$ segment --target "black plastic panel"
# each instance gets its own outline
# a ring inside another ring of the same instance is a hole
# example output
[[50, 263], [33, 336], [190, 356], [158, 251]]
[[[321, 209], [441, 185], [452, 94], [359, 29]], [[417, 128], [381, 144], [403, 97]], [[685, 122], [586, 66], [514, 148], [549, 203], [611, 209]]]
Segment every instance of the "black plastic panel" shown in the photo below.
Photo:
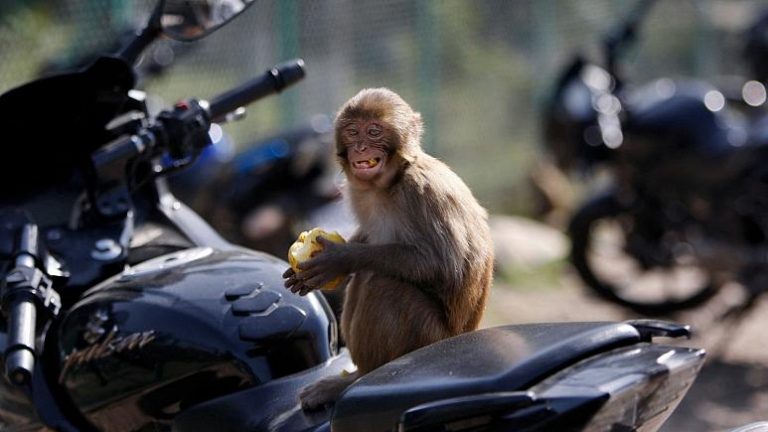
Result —
[[225, 295], [226, 299], [231, 301], [241, 297], [247, 296], [251, 294], [256, 290], [261, 288], [264, 285], [261, 283], [248, 283], [241, 285], [227, 288], [225, 291]]
[[281, 275], [289, 264], [267, 255], [240, 249], [222, 251], [209, 248], [195, 248], [162, 256], [133, 267], [93, 288], [65, 314], [58, 330], [58, 344], [52, 353], [61, 363], [53, 378], [60, 382], [77, 408], [97, 427], [117, 432], [150, 428], [166, 423], [179, 412], [192, 405], [246, 388], [258, 385], [323, 364], [335, 354], [335, 322], [321, 296], [314, 293], [303, 297], [286, 292]]
[[200, 404], [178, 415], [174, 421], [173, 431], [180, 432], [215, 431], [217, 432], [268, 431], [314, 432], [329, 431], [329, 411], [304, 412], [299, 405], [298, 393], [305, 387], [325, 377], [341, 374], [343, 370], [355, 369], [347, 351], [343, 349], [342, 353], [321, 366], [296, 374], [273, 381], [264, 385], [245, 390]]
[[239, 328], [240, 339], [257, 342], [289, 337], [294, 332], [303, 324], [307, 317], [307, 313], [293, 305], [289, 305], [279, 307], [275, 309], [267, 315], [260, 315], [247, 318], [242, 321]]
[[506, 326], [481, 330], [445, 340], [413, 352], [385, 365], [363, 377], [347, 390], [336, 405], [332, 424], [334, 432], [388, 430], [394, 427], [402, 414], [409, 408], [427, 402], [454, 397], [496, 392], [523, 390], [551, 374], [590, 356], [619, 347], [635, 344], [640, 341], [640, 335], [633, 326], [623, 323], [556, 323]]
[[233, 302], [232, 309], [234, 313], [246, 314], [251, 313], [260, 313], [265, 311], [272, 305], [278, 302], [281, 298], [281, 294], [274, 291], [258, 291], [254, 296], [239, 299]]

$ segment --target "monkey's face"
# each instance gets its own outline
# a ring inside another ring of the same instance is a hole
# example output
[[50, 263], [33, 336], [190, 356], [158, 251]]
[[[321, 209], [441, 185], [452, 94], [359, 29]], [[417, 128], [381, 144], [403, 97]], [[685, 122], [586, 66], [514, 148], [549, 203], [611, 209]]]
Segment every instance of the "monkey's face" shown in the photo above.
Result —
[[396, 170], [395, 166], [390, 166], [390, 156], [395, 144], [393, 139], [395, 135], [390, 127], [385, 123], [379, 120], [365, 120], [361, 119], [352, 121], [342, 126], [340, 135], [346, 154], [346, 161], [348, 165], [348, 172], [358, 181], [380, 183], [376, 181], [389, 176], [391, 170]]

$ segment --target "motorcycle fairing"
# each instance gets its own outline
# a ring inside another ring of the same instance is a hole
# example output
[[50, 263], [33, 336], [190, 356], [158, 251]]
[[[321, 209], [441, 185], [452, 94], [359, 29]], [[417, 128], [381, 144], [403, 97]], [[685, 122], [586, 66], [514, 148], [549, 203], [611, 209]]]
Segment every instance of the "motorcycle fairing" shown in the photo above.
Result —
[[300, 408], [298, 395], [303, 388], [323, 378], [340, 374], [344, 371], [351, 371], [355, 368], [347, 350], [343, 349], [340, 354], [327, 362], [314, 368], [255, 387], [201, 403], [181, 413], [174, 419], [173, 430], [177, 432], [192, 432], [214, 430], [218, 432], [271, 431], [279, 430], [297, 432], [309, 432], [330, 431], [329, 424], [331, 410], [327, 409], [313, 412], [305, 412]]
[[176, 414], [199, 402], [253, 386], [261, 386], [279, 378], [323, 364], [336, 355], [336, 324], [325, 301], [317, 294], [302, 297], [285, 294], [280, 275], [288, 264], [268, 255], [240, 249], [222, 251], [209, 248], [194, 248], [161, 256], [133, 267], [91, 289], [65, 314], [58, 328], [54, 352], [45, 353], [58, 358], [58, 367], [47, 379], [61, 383], [76, 407], [96, 428], [113, 431], [128, 431], [169, 423]]

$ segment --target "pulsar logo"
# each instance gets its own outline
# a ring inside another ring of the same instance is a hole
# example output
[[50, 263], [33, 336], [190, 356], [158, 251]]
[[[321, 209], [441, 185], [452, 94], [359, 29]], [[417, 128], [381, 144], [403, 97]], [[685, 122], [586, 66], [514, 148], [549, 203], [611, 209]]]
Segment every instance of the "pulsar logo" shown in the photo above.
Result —
[[115, 354], [127, 352], [142, 348], [157, 338], [153, 330], [128, 335], [124, 337], [117, 337], [117, 329], [113, 328], [104, 340], [98, 343], [94, 343], [86, 348], [81, 350], [73, 350], [65, 359], [59, 378], [59, 382], [63, 383], [64, 379], [68, 372], [74, 368], [87, 364], [95, 360], [104, 358]]

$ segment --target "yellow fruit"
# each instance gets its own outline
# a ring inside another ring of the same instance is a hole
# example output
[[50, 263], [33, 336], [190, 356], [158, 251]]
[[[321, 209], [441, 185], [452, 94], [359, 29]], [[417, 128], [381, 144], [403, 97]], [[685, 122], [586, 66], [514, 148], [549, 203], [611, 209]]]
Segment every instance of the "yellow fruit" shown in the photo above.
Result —
[[[345, 241], [341, 235], [336, 232], [327, 232], [319, 228], [315, 228], [301, 233], [289, 249], [288, 258], [289, 263], [292, 269], [297, 273], [301, 271], [298, 267], [298, 265], [320, 253], [324, 248], [317, 240], [318, 236], [335, 243], [343, 244]], [[322, 290], [334, 290], [344, 279], [340, 276], [321, 287]]]

